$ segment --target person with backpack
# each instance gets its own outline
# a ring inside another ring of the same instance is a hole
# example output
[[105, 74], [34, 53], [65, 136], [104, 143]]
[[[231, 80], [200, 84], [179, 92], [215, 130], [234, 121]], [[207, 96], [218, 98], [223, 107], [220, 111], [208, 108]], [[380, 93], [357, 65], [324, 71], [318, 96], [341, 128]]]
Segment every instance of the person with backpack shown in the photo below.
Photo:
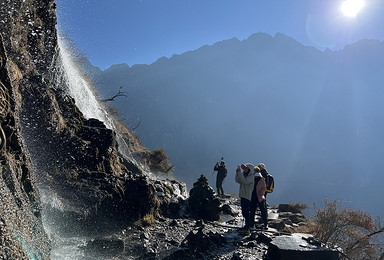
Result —
[[224, 180], [227, 175], [227, 168], [226, 170], [224, 161], [221, 161], [220, 164], [220, 166], [218, 162], [217, 162], [214, 168], [214, 171], [217, 171], [216, 184], [217, 192], [218, 196], [224, 196], [224, 191], [222, 185]]
[[259, 163], [258, 167], [259, 167], [261, 175], [264, 177], [266, 184], [266, 188], [265, 197], [266, 197], [268, 193], [272, 193], [274, 189], [274, 179], [272, 175], [268, 173], [268, 172], [264, 163]]
[[[236, 170], [235, 181], [240, 184], [239, 193], [241, 209], [242, 214], [245, 220], [245, 226], [241, 229], [243, 230], [247, 230], [250, 228], [251, 224], [250, 206], [251, 204], [252, 193], [254, 186], [254, 167], [252, 164], [248, 163], [247, 164], [243, 164], [238, 166]], [[243, 172], [240, 172], [242, 168]]]
[[264, 177], [261, 175], [259, 167], [254, 167], [254, 186], [252, 194], [250, 209], [250, 222], [251, 228], [254, 227], [254, 222], [256, 210], [259, 207], [261, 213], [261, 217], [263, 222], [263, 226], [262, 229], [267, 229], [268, 227], [268, 218], [266, 200], [265, 196], [266, 192], [266, 183]]

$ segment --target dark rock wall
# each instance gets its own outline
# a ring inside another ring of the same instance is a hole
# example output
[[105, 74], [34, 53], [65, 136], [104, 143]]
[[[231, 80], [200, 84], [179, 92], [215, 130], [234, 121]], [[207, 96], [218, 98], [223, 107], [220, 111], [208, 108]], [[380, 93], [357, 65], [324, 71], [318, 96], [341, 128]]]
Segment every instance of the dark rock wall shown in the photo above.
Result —
[[[119, 155], [115, 132], [106, 128], [104, 124], [98, 120], [85, 118], [75, 104], [74, 100], [66, 92], [67, 88], [58, 52], [55, 7], [54, 0], [0, 0], [0, 135], [1, 162], [0, 167], [0, 259], [25, 259], [32, 258], [49, 259], [50, 244], [42, 226], [41, 214], [43, 206], [49, 220], [53, 221], [52, 225], [60, 224], [64, 218], [72, 223], [63, 223], [64, 227], [73, 226], [78, 230], [87, 229], [94, 232], [94, 224], [103, 223], [107, 230], [111, 223], [121, 226], [150, 214], [155, 215], [168, 212], [167, 205], [175, 199], [157, 196], [159, 185], [145, 176], [140, 166], [122, 159]], [[130, 132], [125, 128], [121, 136], [127, 139], [136, 160], [140, 159], [142, 164], [161, 172], [168, 173], [172, 166], [163, 151], [151, 152], [137, 144]], [[56, 196], [62, 203], [59, 209], [50, 204], [51, 196]], [[174, 181], [175, 187], [184, 185]], [[42, 197], [49, 198], [42, 204]], [[177, 199], [179, 195], [169, 193]], [[163, 187], [170, 187], [167, 183]]]
[[0, 130], [1, 142], [0, 187], [1, 191], [0, 204], [0, 259], [49, 259], [50, 244], [42, 226], [40, 197], [38, 187], [53, 191], [72, 208], [80, 209], [84, 213], [87, 208], [94, 208], [106, 198], [123, 198], [124, 184], [129, 172], [123, 170], [118, 158], [115, 134], [98, 121], [85, 119], [75, 105], [73, 99], [64, 93], [65, 86], [57, 86], [57, 75], [60, 75], [58, 63], [55, 5], [54, 1], [46, 0], [2, 1], [0, 3], [0, 70], [1, 126]]
[[[55, 50], [52, 44], [45, 44], [41, 42], [49, 42], [49, 35], [38, 35], [38, 31], [42, 30], [43, 17], [49, 17], [54, 29], [54, 16], [45, 12], [53, 12], [53, 1], [44, 1], [35, 8], [33, 1], [1, 1], [0, 4], [0, 105], [0, 134], [1, 138], [0, 167], [0, 259], [49, 259], [50, 245], [48, 238], [44, 231], [41, 220], [41, 206], [34, 173], [28, 153], [23, 144], [19, 114], [21, 108], [22, 98], [19, 91], [30, 75], [38, 73], [45, 65], [34, 60], [41, 60], [43, 53]], [[55, 41], [54, 30], [51, 35]]]
[[[18, 147], [22, 155], [29, 156], [31, 163], [24, 168], [30, 172], [32, 167], [36, 173], [30, 175], [36, 177], [40, 192], [54, 192], [64, 203], [68, 210], [77, 211], [83, 214], [89, 214], [89, 209], [94, 209], [106, 198], [112, 197], [121, 200], [125, 191], [124, 183], [131, 173], [120, 164], [117, 149], [115, 133], [105, 127], [103, 123], [93, 119], [86, 119], [75, 105], [74, 100], [65, 93], [66, 86], [61, 79], [61, 70], [57, 44], [55, 5], [54, 1], [41, 0], [37, 1], [2, 1], [0, 17], [1, 29], [4, 45], [2, 81], [7, 82], [10, 93], [10, 98], [14, 105], [11, 109], [13, 113], [14, 133], [9, 131], [5, 132], [5, 139], [20, 137], [13, 141]], [[35, 186], [35, 179], [30, 186]]]

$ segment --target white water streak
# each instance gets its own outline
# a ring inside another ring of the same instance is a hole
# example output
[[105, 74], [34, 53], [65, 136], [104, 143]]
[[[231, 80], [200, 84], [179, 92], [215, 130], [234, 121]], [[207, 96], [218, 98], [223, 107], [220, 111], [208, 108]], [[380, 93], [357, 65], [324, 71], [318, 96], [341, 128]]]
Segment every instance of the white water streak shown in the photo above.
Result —
[[147, 175], [151, 175], [149, 172], [145, 171], [144, 167], [137, 162], [133, 157], [128, 145], [126, 141], [119, 135], [113, 122], [106, 111], [101, 106], [97, 100], [90, 84], [87, 80], [85, 80], [80, 68], [72, 58], [74, 54], [70, 47], [63, 38], [59, 36], [58, 41], [59, 51], [62, 64], [61, 64], [64, 75], [63, 76], [67, 86], [68, 86], [69, 95], [74, 98], [76, 106], [77, 106], [86, 118], [95, 118], [104, 123], [106, 127], [116, 132], [117, 141], [119, 145], [118, 148], [122, 156], [128, 161], [132, 162], [136, 165], [140, 165], [143, 170]]
[[70, 95], [74, 98], [76, 105], [80, 110], [86, 118], [95, 118], [101, 121], [105, 124], [107, 128], [114, 129], [114, 124], [110, 119], [107, 113], [100, 105], [91, 89], [92, 89], [91, 85], [86, 81], [82, 75], [81, 71], [78, 66], [73, 60], [71, 55], [70, 48], [64, 40], [58, 37], [58, 45], [60, 50], [60, 54], [62, 65], [64, 72], [64, 80], [66, 81]]

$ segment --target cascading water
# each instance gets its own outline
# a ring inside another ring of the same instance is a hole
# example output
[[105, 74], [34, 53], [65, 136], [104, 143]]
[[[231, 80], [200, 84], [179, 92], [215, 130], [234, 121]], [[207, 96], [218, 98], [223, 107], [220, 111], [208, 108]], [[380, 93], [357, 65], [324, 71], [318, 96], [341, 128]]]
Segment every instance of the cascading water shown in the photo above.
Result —
[[64, 73], [63, 77], [68, 87], [69, 94], [74, 98], [76, 105], [84, 115], [87, 118], [95, 118], [101, 121], [110, 129], [114, 129], [114, 125], [112, 121], [105, 110], [101, 108], [94, 94], [91, 89], [90, 84], [82, 77], [79, 69], [76, 63], [72, 59], [71, 55], [69, 51], [69, 47], [62, 37], [58, 37], [58, 43], [61, 62], [61, 66]]
[[107, 128], [114, 130], [116, 134], [117, 141], [119, 145], [118, 149], [125, 160], [130, 161], [137, 165], [139, 164], [133, 157], [128, 145], [123, 138], [120, 137], [113, 122], [106, 111], [101, 106], [97, 100], [92, 90], [91, 84], [86, 80], [84, 78], [77, 64], [73, 60], [73, 56], [69, 46], [63, 37], [58, 36], [58, 44], [61, 63], [61, 67], [63, 74], [62, 76], [68, 88], [69, 95], [74, 98], [76, 105], [86, 118], [96, 118], [105, 124]]
[[[91, 84], [83, 77], [81, 71], [76, 63], [73, 59], [71, 50], [71, 46], [67, 44], [63, 38], [58, 37], [59, 57], [59, 66], [57, 78], [57, 86], [66, 86], [65, 91], [75, 100], [75, 104], [87, 119], [94, 118], [104, 123], [106, 127], [116, 132], [116, 138], [119, 145], [119, 152], [126, 160], [138, 165], [138, 163], [133, 158], [127, 143], [118, 135], [114, 123], [107, 113], [98, 102], [92, 90]], [[51, 254], [51, 259], [56, 260], [71, 260], [75, 259], [79, 260], [92, 259], [87, 257], [82, 249], [92, 237], [77, 232], [74, 223], [63, 221], [64, 225], [69, 227], [63, 231], [62, 227], [57, 227], [56, 223], [67, 210], [72, 210], [69, 206], [58, 197], [55, 191], [41, 185], [39, 188], [41, 196], [41, 200], [44, 206], [43, 219], [44, 228], [49, 235], [53, 243]], [[78, 212], [79, 208], [73, 210], [79, 214], [87, 214], [87, 212]]]

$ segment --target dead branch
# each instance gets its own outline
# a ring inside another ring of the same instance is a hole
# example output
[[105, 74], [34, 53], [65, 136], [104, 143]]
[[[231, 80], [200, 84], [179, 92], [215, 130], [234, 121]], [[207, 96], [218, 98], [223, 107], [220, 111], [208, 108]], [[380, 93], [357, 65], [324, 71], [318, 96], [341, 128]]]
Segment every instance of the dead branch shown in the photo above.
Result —
[[131, 129], [132, 131], [138, 128], [141, 123], [141, 118], [139, 118], [139, 122], [138, 123], [135, 127]]
[[114, 101], [115, 98], [120, 97], [127, 97], [127, 92], [123, 91], [122, 90], [123, 87], [121, 86], [119, 89], [118, 93], [111, 97], [111, 98], [100, 100], [100, 102], [105, 102]]

